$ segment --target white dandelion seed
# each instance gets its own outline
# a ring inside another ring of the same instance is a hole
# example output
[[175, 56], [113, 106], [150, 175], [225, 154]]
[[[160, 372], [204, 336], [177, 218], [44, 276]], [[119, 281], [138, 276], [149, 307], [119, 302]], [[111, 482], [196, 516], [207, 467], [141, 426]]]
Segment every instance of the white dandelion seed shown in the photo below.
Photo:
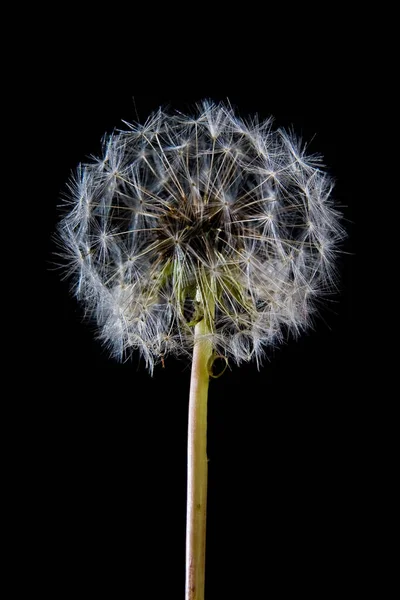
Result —
[[[331, 198], [332, 180], [323, 170], [319, 156], [307, 156], [304, 145], [293, 133], [272, 129], [272, 118], [261, 124], [256, 118], [244, 123], [226, 106], [206, 101], [201, 105], [196, 118], [166, 114], [161, 110], [152, 115], [144, 125], [129, 125], [129, 131], [116, 132], [104, 140], [104, 156], [80, 167], [70, 186], [69, 203], [72, 208], [60, 224], [59, 230], [70, 273], [74, 275], [77, 296], [97, 319], [101, 336], [116, 357], [121, 358], [130, 350], [139, 349], [145, 357], [150, 372], [160, 359], [172, 353], [192, 353], [194, 342], [193, 328], [197, 292], [204, 305], [205, 295], [212, 295], [213, 311], [210, 336], [214, 350], [237, 363], [255, 358], [258, 364], [267, 346], [280, 339], [283, 327], [298, 332], [309, 325], [316, 298], [330, 290], [335, 280], [335, 256], [343, 231]], [[142, 308], [142, 318], [136, 318], [138, 303]], [[169, 297], [168, 310], [163, 300]]]

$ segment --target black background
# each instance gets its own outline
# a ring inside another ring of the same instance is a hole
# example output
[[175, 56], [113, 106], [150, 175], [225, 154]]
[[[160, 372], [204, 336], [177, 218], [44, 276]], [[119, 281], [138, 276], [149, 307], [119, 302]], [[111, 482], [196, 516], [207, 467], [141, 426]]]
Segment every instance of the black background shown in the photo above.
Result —
[[364, 500], [370, 456], [364, 445], [366, 410], [357, 389], [355, 360], [361, 343], [355, 331], [356, 204], [360, 200], [353, 166], [360, 116], [357, 90], [348, 86], [340, 73], [332, 73], [333, 83], [318, 80], [314, 87], [271, 82], [268, 77], [256, 86], [236, 84], [216, 87], [206, 81], [193, 92], [161, 85], [150, 95], [128, 74], [116, 85], [108, 71], [106, 85], [98, 79], [71, 85], [76, 73], [66, 67], [56, 73], [46, 72], [50, 79], [43, 88], [41, 117], [42, 141], [47, 175], [41, 198], [42, 254], [43, 280], [34, 357], [37, 365], [31, 383], [39, 392], [22, 412], [30, 434], [25, 476], [31, 500], [25, 526], [33, 532], [31, 552], [37, 552], [43, 568], [33, 575], [48, 590], [88, 594], [100, 592], [109, 597], [183, 598], [185, 557], [186, 437], [190, 366], [171, 358], [150, 377], [136, 358], [122, 365], [113, 361], [95, 339], [95, 325], [84, 321], [83, 313], [55, 265], [53, 233], [60, 215], [58, 205], [71, 171], [91, 154], [99, 152], [102, 134], [123, 126], [121, 120], [143, 120], [160, 105], [190, 111], [198, 99], [229, 100], [242, 117], [257, 112], [261, 119], [273, 114], [276, 126], [291, 127], [310, 142], [310, 151], [321, 152], [336, 183], [334, 196], [342, 207], [348, 236], [338, 258], [340, 270], [339, 292], [326, 302], [313, 330], [269, 353], [263, 368], [258, 372], [254, 364], [232, 367], [210, 384], [208, 445], [209, 465], [206, 600], [229, 598], [263, 598], [274, 588], [276, 599], [300, 590], [315, 598], [325, 597], [326, 589], [339, 594], [348, 576], [359, 570], [359, 549], [366, 538]]

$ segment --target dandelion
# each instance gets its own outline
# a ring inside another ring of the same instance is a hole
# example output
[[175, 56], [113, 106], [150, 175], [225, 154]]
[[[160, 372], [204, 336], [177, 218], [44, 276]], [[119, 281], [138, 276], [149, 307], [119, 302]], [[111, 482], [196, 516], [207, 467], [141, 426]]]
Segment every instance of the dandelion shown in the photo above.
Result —
[[293, 133], [273, 128], [272, 120], [241, 120], [229, 106], [204, 101], [193, 118], [179, 113], [171, 115], [159, 110], [142, 125], [135, 124], [104, 139], [102, 156], [79, 168], [70, 186], [70, 210], [60, 223], [59, 236], [77, 296], [97, 322], [100, 337], [108, 346], [113, 356], [120, 359], [138, 349], [150, 373], [170, 354], [193, 357], [189, 408], [186, 600], [204, 599], [204, 564], [207, 472], [206, 442], [207, 396], [213, 361], [218, 356], [237, 364], [254, 359], [259, 367], [267, 347], [279, 343], [287, 330], [297, 334], [311, 324], [318, 298], [330, 292], [335, 281], [335, 254], [343, 232], [338, 214], [331, 199], [332, 181], [324, 170], [319, 156], [306, 154], [306, 146]]

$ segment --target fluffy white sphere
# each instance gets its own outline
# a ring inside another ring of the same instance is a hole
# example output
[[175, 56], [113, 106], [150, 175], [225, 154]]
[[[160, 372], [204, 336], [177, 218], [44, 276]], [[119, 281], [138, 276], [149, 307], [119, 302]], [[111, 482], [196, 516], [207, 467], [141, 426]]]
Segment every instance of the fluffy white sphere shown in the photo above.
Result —
[[266, 346], [280, 340], [284, 328], [297, 332], [309, 325], [317, 297], [330, 291], [333, 281], [336, 247], [343, 234], [338, 215], [330, 198], [333, 182], [322, 169], [319, 156], [306, 156], [305, 149], [292, 133], [272, 129], [272, 119], [261, 123], [255, 118], [245, 122], [236, 117], [231, 107], [203, 102], [195, 116], [169, 115], [160, 110], [143, 125], [130, 125], [128, 131], [118, 132], [106, 138], [102, 157], [80, 167], [70, 186], [70, 210], [60, 223], [59, 234], [77, 295], [97, 321], [101, 337], [110, 347], [114, 355], [122, 358], [130, 349], [140, 349], [151, 373], [155, 363], [168, 354], [191, 353], [194, 345], [194, 325], [206, 317], [215, 351], [237, 362], [254, 358], [259, 362]]

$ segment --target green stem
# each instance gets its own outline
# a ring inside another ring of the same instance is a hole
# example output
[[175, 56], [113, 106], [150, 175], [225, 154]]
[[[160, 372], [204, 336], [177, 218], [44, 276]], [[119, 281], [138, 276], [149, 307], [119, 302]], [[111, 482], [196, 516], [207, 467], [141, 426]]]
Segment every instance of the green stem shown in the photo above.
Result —
[[[212, 344], [210, 340], [204, 339], [197, 339], [194, 346], [190, 390], [188, 430], [188, 462], [186, 544], [186, 589], [185, 600], [204, 600], [205, 568], [206, 516], [207, 494], [208, 461], [206, 452], [207, 442], [207, 405], [209, 378], [209, 362], [212, 355]], [[209, 318], [204, 318], [195, 326], [195, 338], [210, 333]]]

